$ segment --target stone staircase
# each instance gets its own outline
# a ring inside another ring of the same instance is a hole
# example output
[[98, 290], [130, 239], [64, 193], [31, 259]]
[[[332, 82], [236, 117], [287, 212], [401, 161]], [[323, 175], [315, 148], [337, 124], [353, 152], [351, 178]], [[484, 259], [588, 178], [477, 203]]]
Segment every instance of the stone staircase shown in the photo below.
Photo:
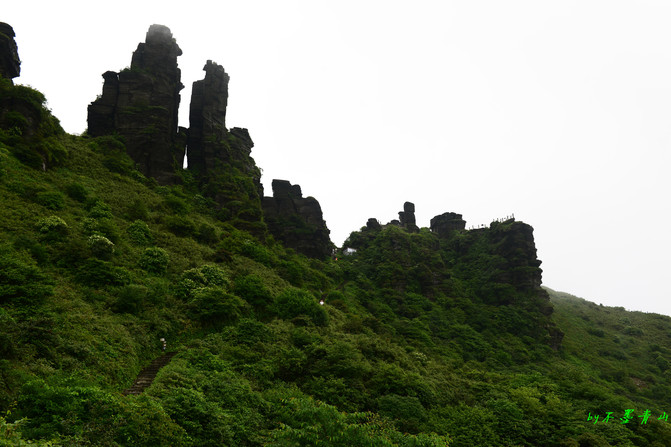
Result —
[[170, 362], [172, 358], [177, 352], [168, 352], [157, 358], [148, 366], [140, 372], [133, 385], [121, 393], [124, 395], [137, 395], [142, 393], [145, 389], [151, 385], [159, 370]]

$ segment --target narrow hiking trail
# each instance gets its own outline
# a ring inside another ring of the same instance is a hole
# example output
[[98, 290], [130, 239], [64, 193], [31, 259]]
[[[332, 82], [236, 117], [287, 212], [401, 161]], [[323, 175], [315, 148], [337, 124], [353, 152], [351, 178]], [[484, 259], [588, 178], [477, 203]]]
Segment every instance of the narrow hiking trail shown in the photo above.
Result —
[[132, 394], [133, 395], [141, 394], [146, 388], [150, 386], [155, 378], [158, 371], [170, 362], [173, 356], [178, 353], [174, 350], [173, 352], [169, 352], [157, 358], [148, 366], [140, 372], [133, 385], [121, 393], [124, 395]]

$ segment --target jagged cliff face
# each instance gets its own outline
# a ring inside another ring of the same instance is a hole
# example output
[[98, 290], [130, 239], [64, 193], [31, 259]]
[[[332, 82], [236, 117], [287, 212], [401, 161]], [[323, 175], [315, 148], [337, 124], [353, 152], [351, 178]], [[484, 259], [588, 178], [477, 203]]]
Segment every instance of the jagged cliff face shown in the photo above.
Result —
[[[188, 165], [190, 169], [195, 171], [202, 175], [206, 175], [208, 171], [213, 169], [217, 160], [224, 160], [225, 151], [222, 143], [227, 132], [225, 123], [228, 95], [229, 76], [225, 71], [223, 67], [208, 60], [204, 68], [206, 74], [204, 79], [193, 83], [192, 94], [190, 106], [190, 122], [188, 142]], [[249, 137], [250, 149], [253, 144]]]
[[289, 181], [276, 179], [272, 181], [273, 197], [263, 197], [263, 208], [266, 221], [269, 230], [276, 239], [283, 242], [287, 246], [309, 257], [324, 259], [330, 255], [334, 247], [329, 237], [329, 231], [323, 218], [322, 211], [318, 201], [312, 197], [303, 198], [301, 189], [299, 185], [292, 185]]
[[229, 76], [222, 66], [208, 60], [204, 68], [205, 74], [204, 79], [193, 83], [190, 111], [190, 126], [188, 132], [187, 149], [188, 169], [193, 172], [210, 196], [221, 206], [230, 210], [233, 217], [242, 217], [257, 224], [254, 233], [261, 235], [263, 228], [260, 209], [263, 190], [260, 171], [250, 153], [254, 145], [247, 129], [241, 128], [226, 129], [226, 118]]
[[89, 134], [93, 137], [118, 133], [124, 139], [127, 151], [144, 175], [155, 178], [161, 184], [178, 183], [186, 152], [188, 152], [188, 165], [205, 194], [214, 199], [220, 209], [220, 216], [226, 220], [232, 220], [261, 238], [265, 237], [266, 230], [261, 211], [262, 188], [260, 171], [251, 156], [253, 142], [247, 130], [242, 128], [227, 129], [225, 120], [227, 106], [229, 77], [222, 66], [210, 61], [205, 64], [205, 79], [194, 82], [190, 107], [190, 129], [178, 127], [177, 117], [180, 102], [181, 76], [176, 59], [182, 52], [168, 28], [161, 25], [152, 25], [147, 33], [146, 42], [140, 43], [133, 55], [130, 68], [117, 73], [110, 71], [103, 74], [104, 82], [102, 95], [88, 107]]
[[10, 80], [19, 76], [20, 72], [20, 62], [17, 45], [14, 38], [15, 34], [13, 28], [6, 23], [0, 22], [0, 76]]
[[102, 95], [88, 107], [88, 133], [92, 136], [108, 135], [117, 132], [124, 138], [128, 154], [137, 163], [140, 170], [144, 175], [155, 178], [161, 183], [174, 183], [176, 170], [182, 167], [184, 156], [184, 145], [186, 135], [178, 130], [177, 121], [180, 98], [179, 92], [183, 88], [180, 70], [177, 65], [177, 58], [182, 52], [168, 28], [161, 25], [152, 25], [147, 33], [145, 42], [139, 44], [132, 57], [130, 68], [117, 73], [108, 70], [103, 76], [105, 81]]
[[466, 223], [462, 218], [461, 214], [451, 212], [447, 212], [431, 219], [430, 226], [431, 231], [441, 238], [448, 238], [456, 231], [464, 230]]

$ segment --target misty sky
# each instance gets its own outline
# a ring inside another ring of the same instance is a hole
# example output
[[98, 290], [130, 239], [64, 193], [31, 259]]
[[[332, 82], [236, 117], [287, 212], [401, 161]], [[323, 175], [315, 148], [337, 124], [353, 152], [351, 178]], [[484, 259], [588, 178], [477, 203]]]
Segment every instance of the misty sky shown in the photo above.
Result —
[[304, 194], [318, 198], [334, 242], [339, 245], [372, 216], [384, 223], [396, 218], [405, 200], [415, 203], [418, 226], [428, 226], [431, 217], [449, 211], [461, 213], [470, 227], [512, 214], [533, 226], [545, 285], [606, 305], [671, 315], [671, 302], [665, 280], [671, 266], [670, 189], [671, 129], [671, 4], [667, 1], [337, 1], [290, 1], [202, 2], [65, 2], [16, 2], [4, 6], [1, 19], [14, 27], [23, 69], [16, 83], [31, 85], [46, 94], [50, 107], [68, 133], [82, 133], [86, 127], [86, 107], [102, 90], [102, 72], [129, 67], [132, 54], [152, 23], [168, 25], [184, 53], [178, 60], [184, 85], [179, 124], [187, 127], [192, 82], [204, 78], [203, 66], [209, 58], [224, 66], [230, 76], [227, 126], [248, 128], [255, 144], [252, 154], [262, 171], [267, 195], [274, 177], [300, 184]]

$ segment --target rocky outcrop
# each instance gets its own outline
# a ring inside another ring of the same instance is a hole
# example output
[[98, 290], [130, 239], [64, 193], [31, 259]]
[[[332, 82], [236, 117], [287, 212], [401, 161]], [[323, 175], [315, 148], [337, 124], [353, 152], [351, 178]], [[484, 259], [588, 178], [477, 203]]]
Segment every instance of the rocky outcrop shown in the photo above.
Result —
[[0, 22], [0, 76], [10, 80], [19, 76], [20, 74], [20, 60], [18, 54], [18, 49], [14, 39], [15, 35], [13, 28], [8, 24]]
[[103, 74], [104, 82], [102, 95], [88, 106], [88, 132], [92, 137], [117, 133], [124, 138], [128, 154], [136, 162], [142, 174], [155, 178], [162, 184], [175, 182], [175, 170], [182, 167], [184, 158], [184, 130], [178, 129], [177, 121], [180, 98], [179, 93], [183, 86], [180, 80], [181, 72], [177, 65], [177, 58], [182, 52], [168, 28], [162, 25], [152, 25], [147, 33], [145, 42], [139, 44], [132, 57], [130, 68], [117, 73], [110, 71]]
[[418, 231], [419, 229], [416, 224], [415, 214], [415, 205], [410, 202], [405, 202], [403, 211], [398, 213], [399, 217], [400, 225], [405, 228], [409, 231]]
[[492, 222], [488, 233], [491, 246], [495, 248], [493, 253], [506, 261], [498, 266], [500, 271], [496, 278], [498, 282], [511, 284], [519, 291], [537, 291], [547, 298], [547, 292], [541, 288], [542, 276], [541, 262], [538, 258], [533, 235], [533, 227], [525, 223], [511, 220], [502, 223]]
[[447, 238], [451, 236], [454, 231], [463, 230], [465, 229], [466, 221], [462, 219], [462, 215], [451, 212], [447, 212], [431, 219], [430, 224], [430, 228], [438, 237]]
[[323, 259], [330, 255], [334, 247], [329, 237], [330, 233], [323, 218], [322, 211], [318, 201], [312, 197], [303, 198], [301, 189], [299, 185], [293, 185], [285, 180], [272, 180], [273, 197], [264, 197], [262, 202], [265, 220], [271, 234], [285, 245], [309, 257]]
[[187, 147], [188, 169], [194, 173], [205, 193], [214, 199], [229, 217], [238, 221], [238, 226], [246, 229], [261, 238], [265, 237], [266, 228], [263, 222], [261, 204], [263, 189], [261, 182], [261, 173], [250, 153], [254, 145], [247, 129], [241, 128], [226, 129], [226, 115], [229, 77], [222, 66], [208, 60], [204, 67], [205, 75], [204, 79], [193, 83], [192, 95], [190, 107], [190, 126], [188, 132]]
[[[195, 171], [200, 175], [205, 175], [214, 168], [217, 160], [223, 160], [230, 155], [226, 149], [224, 142], [227, 131], [225, 122], [228, 94], [228, 88], [229, 76], [221, 66], [208, 60], [204, 68], [206, 74], [204, 79], [193, 83], [192, 94], [190, 106], [190, 124], [188, 140], [188, 168]], [[247, 132], [246, 138], [249, 144], [250, 150], [253, 145]]]
[[374, 218], [369, 218], [367, 221], [365, 229], [368, 230], [372, 231], [376, 231], [381, 230], [382, 227], [378, 220]]

